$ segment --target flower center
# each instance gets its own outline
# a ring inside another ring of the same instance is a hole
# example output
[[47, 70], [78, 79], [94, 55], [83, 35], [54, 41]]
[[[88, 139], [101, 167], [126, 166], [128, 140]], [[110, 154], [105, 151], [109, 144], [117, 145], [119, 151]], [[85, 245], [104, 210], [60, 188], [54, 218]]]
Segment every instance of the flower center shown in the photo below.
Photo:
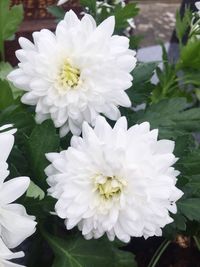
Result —
[[119, 197], [123, 189], [126, 185], [126, 181], [116, 176], [109, 176], [97, 175], [95, 178], [95, 188], [100, 195], [100, 196], [106, 200], [109, 200], [113, 198], [114, 197]]
[[78, 85], [80, 78], [80, 71], [79, 69], [74, 67], [67, 61], [63, 66], [59, 74], [59, 81], [63, 88], [69, 89], [72, 88], [76, 87]]

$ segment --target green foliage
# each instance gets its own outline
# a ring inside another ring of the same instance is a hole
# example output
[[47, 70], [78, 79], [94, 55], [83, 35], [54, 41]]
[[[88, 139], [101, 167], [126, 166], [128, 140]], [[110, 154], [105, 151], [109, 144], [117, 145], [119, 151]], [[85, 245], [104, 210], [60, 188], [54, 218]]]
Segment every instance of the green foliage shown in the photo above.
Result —
[[200, 130], [200, 109], [198, 108], [187, 109], [188, 105], [185, 98], [172, 98], [163, 100], [158, 103], [150, 105], [144, 110], [134, 113], [130, 114], [129, 117], [130, 124], [147, 121], [151, 122], [150, 123], [152, 128], [159, 128], [160, 138], [175, 138], [178, 136], [183, 135], [187, 133], [196, 132]]
[[182, 48], [180, 56], [179, 68], [184, 68], [188, 67], [190, 68], [199, 70], [200, 66], [200, 40], [196, 40], [195, 42], [191, 41], [188, 42], [187, 45]]
[[48, 120], [41, 124], [42, 125], [37, 125], [33, 130], [30, 136], [27, 140], [27, 149], [29, 157], [29, 164], [32, 174], [33, 179], [35, 183], [45, 190], [47, 186], [46, 181], [46, 177], [44, 171], [45, 167], [49, 164], [45, 156], [46, 153], [50, 152], [54, 152], [58, 151], [59, 147], [59, 137], [52, 122], [53, 121]]
[[[13, 68], [12, 67], [8, 62], [0, 62], [0, 81], [5, 81], [7, 79], [7, 75], [11, 72]], [[15, 99], [20, 96], [22, 95], [22, 90], [19, 89], [15, 87], [12, 83], [8, 82], [11, 90], [12, 92], [13, 98]]]
[[41, 199], [40, 198], [26, 197], [22, 200], [22, 204], [25, 206], [28, 213], [29, 214], [34, 214], [36, 217], [39, 224], [47, 219], [49, 220], [50, 215], [49, 212], [54, 211], [55, 201], [56, 203], [55, 199], [49, 196], [45, 196], [45, 198]]
[[10, 88], [9, 83], [6, 81], [1, 81], [0, 79], [0, 110], [2, 110], [10, 106], [13, 102], [14, 101], [11, 89]]
[[192, 13], [190, 9], [188, 8], [186, 8], [185, 11], [185, 13], [183, 17], [181, 15], [179, 11], [176, 12], [176, 34], [180, 44], [182, 44], [183, 38], [184, 38], [186, 34], [188, 29], [189, 29], [192, 17]]
[[88, 8], [89, 9], [89, 13], [95, 17], [96, 15], [96, 0], [80, 0], [80, 4], [84, 7]]
[[52, 267], [103, 267], [101, 266], [110, 267], [136, 267], [137, 265], [132, 254], [128, 252], [124, 252], [115, 247], [112, 243], [104, 239], [94, 240], [85, 240], [81, 235], [75, 235], [67, 236], [63, 239], [54, 236], [50, 234], [45, 231], [43, 233], [46, 239], [53, 250], [55, 255], [55, 259]]
[[16, 5], [10, 8], [10, 1], [8, 0], [1, 0], [0, 3], [0, 53], [2, 57], [3, 60], [4, 58], [4, 41], [11, 37], [17, 30], [23, 19], [23, 9], [22, 5]]
[[117, 32], [124, 29], [128, 26], [127, 20], [132, 18], [136, 16], [138, 14], [139, 10], [136, 3], [129, 3], [123, 7], [120, 4], [116, 6], [113, 12], [112, 13], [115, 17], [116, 23], [115, 28]]
[[0, 62], [0, 78], [1, 80], [5, 80], [6, 78], [6, 77], [12, 69], [12, 66], [7, 62]]
[[62, 20], [64, 17], [65, 13], [64, 9], [60, 8], [62, 7], [54, 6], [49, 6], [48, 8], [47, 6], [47, 11], [59, 20]]
[[151, 79], [156, 68], [158, 64], [157, 62], [152, 62], [148, 63], [139, 63], [135, 68], [132, 73], [133, 77], [133, 86], [127, 90], [127, 94], [128, 94], [134, 106], [138, 104], [144, 103], [144, 102], [148, 101], [153, 89], [154, 89], [154, 85], [152, 83], [151, 85], [150, 79]]
[[[133, 79], [133, 86], [127, 92], [134, 106], [145, 103], [145, 110], [136, 111], [132, 109], [121, 109], [123, 115], [127, 115], [129, 126], [146, 121], [150, 123], [152, 129], [159, 128], [159, 139], [169, 139], [175, 141], [175, 156], [179, 159], [175, 165], [176, 169], [180, 171], [178, 178], [177, 186], [184, 192], [184, 196], [177, 202], [178, 212], [172, 215], [174, 222], [163, 229], [167, 238], [172, 238], [178, 233], [190, 234], [200, 228], [200, 151], [199, 140], [196, 136], [200, 131], [200, 109], [199, 105], [200, 95], [200, 40], [192, 38], [185, 45], [183, 40], [187, 33], [191, 20], [192, 13], [186, 8], [186, 14], [182, 17], [177, 13], [176, 31], [180, 44], [180, 57], [177, 63], [170, 63], [167, 52], [162, 44], [163, 56], [162, 60], [163, 68], [158, 66], [158, 62], [138, 63], [132, 73]], [[28, 175], [31, 179], [31, 183], [26, 195], [19, 200], [26, 208], [28, 213], [36, 216], [38, 223], [38, 230], [33, 242], [33, 252], [29, 259], [28, 267], [42, 266], [63, 267], [96, 267], [100, 266], [111, 267], [132, 267], [137, 266], [133, 254], [125, 251], [114, 242], [110, 242], [107, 238], [86, 241], [76, 229], [63, 236], [63, 222], [49, 213], [54, 211], [56, 200], [47, 195], [47, 186], [44, 170], [49, 164], [45, 157], [46, 153], [59, 151], [68, 148], [70, 142], [71, 134], [60, 140], [58, 132], [51, 120], [46, 121], [40, 125], [36, 125], [34, 118], [34, 107], [21, 105], [20, 98], [23, 92], [9, 83], [6, 79], [7, 74], [13, 69], [10, 64], [1, 61], [0, 66], [0, 125], [11, 123], [18, 129], [15, 144], [8, 161], [10, 173], [8, 180], [17, 176]], [[97, 4], [95, 0], [79, 0], [84, 10], [94, 16], [98, 24], [111, 15], [115, 15], [116, 23], [116, 34], [122, 34], [128, 25], [127, 20], [136, 16], [139, 10], [136, 4], [131, 2], [124, 6], [111, 3], [111, 7], [102, 6], [101, 11], [97, 13]], [[5, 0], [0, 0], [0, 51], [3, 59], [4, 49], [3, 43], [14, 34], [22, 20], [23, 10], [21, 5], [10, 8], [9, 1]], [[39, 259], [35, 259], [38, 252], [38, 246], [41, 251], [47, 241], [55, 256], [53, 264], [49, 258], [47, 265], [41, 252]], [[63, 19], [65, 12], [62, 7], [48, 7], [49, 12], [59, 19]], [[164, 245], [159, 248], [157, 255], [151, 262], [153, 266], [162, 253], [169, 241], [165, 241]], [[138, 37], [132, 36], [130, 40], [130, 48], [138, 47]], [[158, 78], [158, 85], [151, 84], [151, 78], [155, 72]]]
[[195, 220], [200, 221], [200, 208], [199, 210], [200, 204], [200, 198], [187, 198], [189, 199], [184, 199], [179, 201], [177, 205], [180, 212], [186, 217], [190, 220]]

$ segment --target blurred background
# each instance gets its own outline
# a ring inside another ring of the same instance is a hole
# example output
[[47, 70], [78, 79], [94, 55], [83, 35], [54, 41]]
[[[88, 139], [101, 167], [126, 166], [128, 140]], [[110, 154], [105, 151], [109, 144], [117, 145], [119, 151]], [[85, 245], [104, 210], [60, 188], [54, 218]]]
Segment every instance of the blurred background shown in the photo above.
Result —
[[[171, 40], [175, 25], [175, 17], [176, 11], [180, 9], [182, 3], [183, 4], [182, 0], [141, 0], [137, 1], [140, 9], [140, 13], [135, 19], [135, 29], [134, 33], [143, 37], [140, 43], [140, 47], [148, 47], [156, 44], [160, 41], [167, 43]], [[17, 4], [22, 3], [24, 7], [25, 13], [25, 19], [20, 28], [14, 41], [8, 41], [6, 44], [6, 59], [14, 65], [16, 65], [17, 62], [15, 58], [14, 53], [18, 47], [17, 39], [19, 36], [23, 36], [31, 38], [31, 32], [39, 30], [43, 28], [47, 28], [54, 31], [56, 23], [54, 17], [47, 11], [47, 7], [58, 4], [56, 0], [12, 0], [12, 4]], [[80, 11], [80, 6], [78, 0], [70, 0], [63, 6], [67, 11], [71, 8], [78, 12]], [[190, 0], [190, 2], [196, 2], [194, 1]]]

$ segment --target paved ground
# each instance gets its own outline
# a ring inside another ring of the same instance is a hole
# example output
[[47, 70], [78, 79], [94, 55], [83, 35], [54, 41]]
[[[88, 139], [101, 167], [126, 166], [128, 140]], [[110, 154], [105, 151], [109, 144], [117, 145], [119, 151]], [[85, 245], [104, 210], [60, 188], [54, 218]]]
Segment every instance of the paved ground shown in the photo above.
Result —
[[136, 17], [135, 21], [136, 25], [136, 34], [141, 34], [144, 38], [141, 44], [143, 48], [144, 47], [151, 45], [157, 44], [161, 39], [164, 43], [170, 41], [173, 31], [175, 27], [175, 16], [176, 12], [180, 7], [180, 0], [173, 0], [164, 1], [166, 0], [158, 1], [144, 0], [139, 2], [140, 11], [140, 15]]

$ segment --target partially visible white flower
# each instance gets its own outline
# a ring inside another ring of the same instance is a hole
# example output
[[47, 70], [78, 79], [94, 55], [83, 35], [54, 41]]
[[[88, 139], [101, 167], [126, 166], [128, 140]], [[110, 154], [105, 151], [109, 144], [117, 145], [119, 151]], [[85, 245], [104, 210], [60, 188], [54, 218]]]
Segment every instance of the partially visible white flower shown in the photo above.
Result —
[[60, 153], [50, 153], [46, 155], [48, 159], [51, 163], [45, 171], [48, 177], [47, 181], [50, 186], [48, 193], [58, 200], [55, 207], [55, 211], [59, 217], [65, 219], [65, 224], [68, 230], [77, 225], [86, 239], [101, 237], [105, 232], [110, 240], [114, 240], [115, 236], [124, 242], [128, 242], [132, 236], [137, 237], [143, 236], [146, 238], [154, 235], [159, 236], [163, 234], [161, 228], [173, 221], [169, 212], [176, 213], [177, 209], [175, 202], [184, 194], [175, 186], [179, 173], [172, 166], [177, 160], [173, 154], [174, 146], [174, 142], [169, 140], [157, 140], [158, 133], [158, 129], [150, 131], [150, 126], [148, 122], [133, 126], [127, 130], [127, 122], [125, 117], [120, 118], [112, 129], [103, 117], [98, 117], [94, 130], [85, 121], [82, 131], [82, 138], [74, 136], [71, 141], [71, 146], [67, 150]]
[[132, 33], [132, 32], [136, 27], [134, 18], [130, 18], [132, 19], [127, 19], [127, 22], [129, 26], [124, 30], [124, 32], [125, 36], [130, 37]]
[[126, 4], [126, 1], [124, 0], [114, 0], [113, 2], [115, 5], [120, 4], [122, 5], [123, 8]]
[[129, 39], [121, 36], [113, 35], [115, 23], [114, 17], [110, 17], [104, 21], [97, 27], [95, 20], [89, 15], [85, 15], [80, 21], [73, 11], [66, 12], [65, 19], [58, 24], [55, 34], [47, 30], [33, 33], [34, 44], [24, 38], [18, 39], [22, 48], [15, 53], [20, 61], [18, 69], [13, 71], [8, 75], [8, 79], [18, 87], [28, 92], [22, 98], [23, 103], [31, 105], [36, 105], [36, 119], [39, 124], [50, 117], [53, 120], [56, 127], [61, 128], [60, 133], [62, 137], [70, 131], [74, 134], [79, 135], [81, 131], [81, 126], [84, 120], [93, 125], [99, 113], [103, 113], [107, 117], [112, 120], [117, 120], [120, 116], [119, 106], [130, 107], [131, 103], [129, 98], [125, 90], [132, 86], [132, 76], [130, 73], [136, 65], [135, 51], [129, 49]]
[[[16, 129], [11, 129], [10, 131], [0, 132], [0, 145], [1, 149], [0, 156], [0, 235], [5, 243], [9, 248], [13, 248], [19, 245], [26, 238], [33, 234], [35, 231], [35, 227], [36, 223], [33, 216], [28, 216], [25, 209], [22, 205], [16, 204], [10, 204], [24, 194], [28, 187], [31, 180], [27, 177], [20, 177], [12, 179], [6, 182], [3, 182], [9, 174], [8, 167], [6, 161], [13, 146], [14, 142], [14, 138], [13, 134], [15, 133]], [[2, 127], [1, 126], [0, 131], [5, 130], [13, 126], [11, 125], [6, 125]]]
[[122, 7], [125, 7], [126, 5], [125, 1], [123, 0], [113, 0], [113, 1], [108, 3], [108, 1], [106, 0], [102, 1], [96, 1], [96, 4], [97, 14], [100, 14], [102, 12], [102, 8], [105, 7], [106, 7], [106, 10], [109, 14], [115, 7], [115, 5], [121, 4]]
[[[0, 156], [0, 183], [9, 175], [8, 166], [8, 165], [6, 162], [12, 148], [14, 143], [14, 137], [13, 135], [16, 131], [16, 129], [12, 129], [13, 125], [9, 124], [1, 127], [0, 128], [0, 145], [1, 149]], [[8, 130], [9, 129], [11, 130]]]
[[10, 262], [10, 260], [19, 258], [24, 257], [24, 253], [22, 252], [18, 252], [14, 253], [9, 250], [3, 242], [1, 238], [0, 239], [0, 267], [24, 267], [24, 266], [14, 263]]
[[57, 4], [58, 6], [62, 5], [70, 0], [59, 0]]
[[198, 10], [197, 12], [194, 12], [192, 18], [190, 28], [189, 38], [190, 40], [192, 39], [197, 40], [195, 39], [200, 39], [200, 1], [199, 1], [195, 3], [195, 5]]
[[196, 8], [200, 11], [200, 1], [199, 1], [195, 3]]

